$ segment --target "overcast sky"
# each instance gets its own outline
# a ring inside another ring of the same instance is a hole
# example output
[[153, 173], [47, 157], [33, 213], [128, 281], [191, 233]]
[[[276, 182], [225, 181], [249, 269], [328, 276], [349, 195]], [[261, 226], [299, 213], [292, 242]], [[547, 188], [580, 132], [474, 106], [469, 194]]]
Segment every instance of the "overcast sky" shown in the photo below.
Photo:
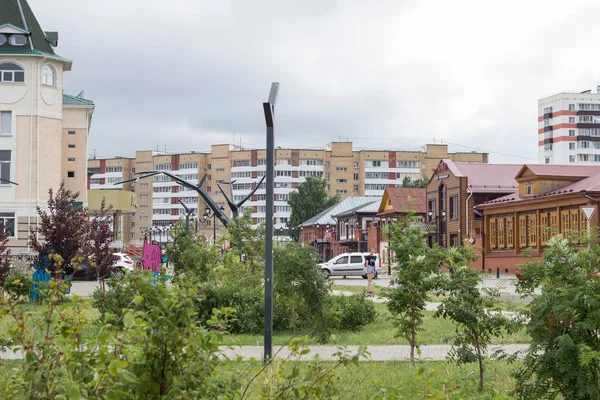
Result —
[[600, 49], [596, 43], [600, 33], [600, 1], [487, 1], [371, 0], [365, 1], [301, 0], [117, 0], [28, 0], [43, 29], [60, 31], [58, 54], [73, 60], [73, 70], [65, 75], [65, 92], [75, 95], [81, 91], [96, 104], [88, 151], [99, 156], [133, 155], [135, 150], [156, 149], [178, 152], [208, 150], [211, 144], [234, 143], [253, 148], [265, 147], [262, 102], [267, 99], [271, 81], [281, 82], [276, 112], [276, 144], [285, 147], [324, 147], [328, 142], [347, 139], [362, 149], [415, 149], [434, 140], [449, 143], [452, 151], [487, 150], [492, 162], [524, 163], [537, 161], [537, 99], [563, 90], [580, 91], [596, 88], [600, 74]]

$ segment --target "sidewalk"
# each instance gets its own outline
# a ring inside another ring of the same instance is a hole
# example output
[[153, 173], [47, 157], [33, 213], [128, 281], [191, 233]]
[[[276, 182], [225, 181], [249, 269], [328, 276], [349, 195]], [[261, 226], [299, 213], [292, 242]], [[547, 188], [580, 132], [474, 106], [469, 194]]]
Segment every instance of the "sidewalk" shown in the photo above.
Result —
[[[404, 345], [374, 345], [372, 346], [367, 346], [367, 351], [371, 354], [370, 358], [360, 361], [374, 361], [378, 362], [387, 361], [405, 361], [410, 359], [410, 346]], [[263, 360], [263, 346], [242, 346], [240, 347], [221, 347], [224, 356], [234, 359], [239, 356], [246, 360], [254, 359]], [[450, 345], [425, 345], [420, 347], [421, 353], [417, 358], [422, 360], [433, 361], [441, 361], [445, 360], [451, 347]], [[307, 346], [311, 352], [297, 359], [307, 361], [318, 355], [321, 360], [328, 361], [333, 361], [338, 358], [333, 354], [340, 352], [340, 348], [336, 346]], [[501, 350], [510, 355], [527, 350], [530, 345], [524, 344], [509, 344], [507, 345], [497, 345], [489, 346], [487, 354], [493, 354], [496, 350]], [[290, 357], [291, 352], [288, 347], [280, 346], [273, 346], [273, 352], [274, 356], [280, 358], [285, 358]], [[13, 353], [10, 349], [7, 353], [0, 351], [0, 360], [14, 359], [23, 359], [22, 352]], [[346, 353], [351, 355], [357, 353], [359, 346], [347, 346], [345, 349]]]

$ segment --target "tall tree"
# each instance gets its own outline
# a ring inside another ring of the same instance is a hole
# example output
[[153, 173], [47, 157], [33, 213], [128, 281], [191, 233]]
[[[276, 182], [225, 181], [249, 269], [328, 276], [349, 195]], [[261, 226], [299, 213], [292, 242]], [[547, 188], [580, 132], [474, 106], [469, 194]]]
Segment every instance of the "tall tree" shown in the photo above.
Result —
[[411, 179], [411, 178], [407, 176], [403, 179], [402, 183], [402, 187], [409, 188], [424, 188], [428, 186], [429, 180], [427, 177], [423, 176], [422, 178], [418, 179]]
[[63, 265], [69, 265], [74, 262], [76, 258], [84, 255], [87, 241], [89, 228], [87, 212], [83, 207], [73, 206], [79, 194], [66, 189], [63, 182], [56, 193], [50, 188], [47, 211], [37, 207], [39, 219], [36, 228], [30, 232], [30, 240], [33, 249], [41, 254], [44, 250], [44, 246], [47, 242], [51, 247], [54, 261], [50, 273], [57, 274], [64, 272]]
[[99, 281], [102, 292], [105, 293], [105, 280], [111, 274], [113, 265], [113, 256], [110, 248], [110, 244], [114, 239], [112, 227], [112, 219], [109, 212], [113, 207], [106, 207], [105, 199], [102, 199], [100, 211], [91, 217], [86, 243], [86, 247], [83, 252], [86, 255], [90, 256], [88, 274]]
[[320, 177], [309, 177], [299, 186], [297, 191], [290, 193], [290, 198], [288, 202], [291, 208], [291, 213], [288, 225], [288, 231], [291, 238], [298, 241], [299, 237], [299, 231], [297, 226], [326, 209], [336, 204], [340, 201], [339, 195], [332, 197], [328, 197], [326, 190], [326, 180]]

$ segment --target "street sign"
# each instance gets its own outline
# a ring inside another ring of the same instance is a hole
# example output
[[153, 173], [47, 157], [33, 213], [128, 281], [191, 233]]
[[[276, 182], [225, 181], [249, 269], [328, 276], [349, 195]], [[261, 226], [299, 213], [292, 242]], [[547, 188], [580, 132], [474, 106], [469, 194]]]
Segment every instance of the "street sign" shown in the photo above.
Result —
[[581, 206], [580, 208], [582, 212], [586, 217], [587, 221], [589, 221], [596, 210], [597, 207], [595, 206]]

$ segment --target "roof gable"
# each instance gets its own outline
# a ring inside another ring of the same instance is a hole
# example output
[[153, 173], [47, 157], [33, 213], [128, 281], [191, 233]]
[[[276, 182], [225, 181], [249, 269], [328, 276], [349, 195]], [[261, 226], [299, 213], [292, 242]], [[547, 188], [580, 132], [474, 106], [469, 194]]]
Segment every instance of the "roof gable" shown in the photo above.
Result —
[[539, 164], [524, 164], [515, 177], [516, 180], [520, 180], [535, 177], [542, 177], [549, 178], [554, 177], [563, 179], [564, 178], [569, 178], [573, 179], [580, 178], [586, 178], [600, 171], [600, 165], [591, 165], [587, 166], [583, 165], [561, 165]]
[[[406, 213], [410, 211], [423, 214], [426, 212], [426, 188], [387, 188], [384, 193], [384, 196], [380, 204], [378, 212], [379, 214], [388, 213]], [[391, 203], [391, 207], [388, 207], [388, 203]]]
[[0, 34], [31, 34], [28, 30], [18, 27], [9, 23], [5, 23], [0, 25]]

